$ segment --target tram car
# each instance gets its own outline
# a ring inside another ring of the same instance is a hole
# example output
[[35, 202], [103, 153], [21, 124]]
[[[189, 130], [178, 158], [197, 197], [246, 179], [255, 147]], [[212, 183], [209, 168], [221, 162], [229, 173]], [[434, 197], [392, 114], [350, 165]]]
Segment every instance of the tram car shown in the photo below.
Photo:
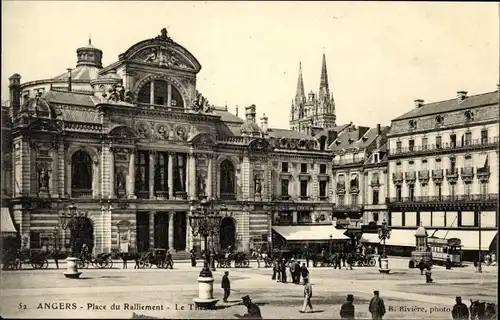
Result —
[[461, 240], [457, 238], [444, 239], [435, 237], [428, 237], [428, 245], [432, 254], [432, 263], [435, 264], [444, 265], [448, 257], [450, 258], [451, 264], [454, 267], [458, 267], [463, 266], [462, 261], [462, 249]]

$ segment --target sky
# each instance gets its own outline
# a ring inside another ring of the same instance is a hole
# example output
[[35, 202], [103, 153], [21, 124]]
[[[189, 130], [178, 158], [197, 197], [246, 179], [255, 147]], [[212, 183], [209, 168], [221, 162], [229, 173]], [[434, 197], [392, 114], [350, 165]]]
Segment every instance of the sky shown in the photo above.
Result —
[[299, 64], [301, 62], [306, 93], [319, 89], [322, 53], [326, 55], [330, 88], [336, 102], [337, 124], [352, 123], [365, 126], [390, 125], [391, 120], [413, 108], [415, 98], [429, 102], [455, 98], [457, 91], [464, 90], [472, 94], [496, 91], [499, 81], [499, 7], [497, 3], [348, 2], [97, 2], [2, 1], [2, 60], [1, 77], [2, 101], [8, 99], [8, 77], [15, 73], [22, 75], [22, 82], [48, 78], [64, 73], [67, 68], [76, 66], [76, 49], [87, 43], [90, 34], [94, 45], [103, 51], [103, 63], [107, 65], [118, 60], [118, 56], [137, 42], [157, 36], [163, 27], [167, 27], [170, 37], [190, 51], [202, 65], [197, 80], [197, 88], [213, 104], [227, 107], [233, 114], [238, 104], [241, 118], [245, 106], [256, 104], [258, 119], [264, 113], [269, 117], [269, 127], [288, 128], [290, 104], [295, 95]]

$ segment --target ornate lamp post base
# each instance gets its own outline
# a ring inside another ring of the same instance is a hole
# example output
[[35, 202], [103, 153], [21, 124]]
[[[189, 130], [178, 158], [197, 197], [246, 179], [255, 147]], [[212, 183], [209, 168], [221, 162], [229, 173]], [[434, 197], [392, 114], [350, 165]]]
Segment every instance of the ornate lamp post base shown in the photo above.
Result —
[[390, 273], [390, 270], [388, 264], [388, 258], [381, 258], [381, 268], [379, 270], [380, 273], [384, 273], [386, 274]]
[[78, 279], [82, 272], [79, 272], [77, 266], [77, 264], [78, 258], [72, 257], [68, 257], [66, 260], [67, 268], [66, 272], [64, 274], [66, 278], [74, 279]]
[[199, 294], [198, 298], [193, 299], [194, 302], [197, 309], [214, 309], [216, 304], [220, 300], [213, 297], [213, 286], [214, 280], [211, 274], [207, 274], [202, 277], [200, 273], [200, 277], [198, 277]]

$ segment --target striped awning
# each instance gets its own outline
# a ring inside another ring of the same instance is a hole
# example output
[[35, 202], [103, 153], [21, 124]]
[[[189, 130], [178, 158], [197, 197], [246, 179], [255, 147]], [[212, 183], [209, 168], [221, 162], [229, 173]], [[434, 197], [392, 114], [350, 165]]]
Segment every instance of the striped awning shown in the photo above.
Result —
[[14, 225], [11, 217], [9, 208], [6, 208], [2, 207], [1, 210], [1, 220], [0, 229], [2, 236], [7, 235], [16, 235], [17, 233], [16, 229]]
[[310, 226], [304, 225], [302, 226], [274, 226], [273, 230], [280, 234], [284, 238], [289, 241], [314, 241], [339, 240], [348, 239], [350, 238], [344, 235], [346, 229], [337, 229], [331, 225], [322, 225]]

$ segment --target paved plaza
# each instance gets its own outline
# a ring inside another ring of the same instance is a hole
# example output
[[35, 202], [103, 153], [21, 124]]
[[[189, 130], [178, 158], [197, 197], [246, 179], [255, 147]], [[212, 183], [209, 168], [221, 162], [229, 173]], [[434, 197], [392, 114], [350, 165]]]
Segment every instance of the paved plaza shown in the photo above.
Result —
[[[381, 296], [385, 301], [387, 312], [385, 319], [409, 318], [450, 319], [455, 296], [461, 295], [466, 303], [471, 299], [496, 302], [497, 286], [497, 267], [485, 267], [482, 274], [475, 273], [470, 266], [449, 270], [439, 267], [433, 269], [434, 284], [425, 284], [425, 277], [420, 275], [419, 270], [407, 268], [407, 260], [394, 258], [389, 260], [392, 271], [389, 275], [380, 274], [377, 268], [356, 268], [352, 270], [334, 270], [330, 268], [310, 268], [313, 293], [314, 313], [298, 313], [302, 305], [303, 286], [299, 285], [278, 283], [271, 280], [272, 269], [258, 269], [254, 261], [249, 269], [230, 268], [232, 292], [228, 303], [219, 302], [215, 311], [195, 310], [191, 300], [197, 296], [198, 289], [196, 280], [201, 267], [192, 268], [188, 262], [177, 262], [173, 270], [157, 269], [134, 269], [132, 264], [125, 270], [117, 263], [113, 269], [84, 269], [80, 280], [65, 279], [63, 275], [65, 264], [58, 270], [52, 265], [46, 270], [1, 271], [0, 314], [5, 318], [132, 318], [133, 314], [157, 318], [236, 318], [235, 314], [244, 314], [246, 309], [240, 302], [242, 296], [248, 295], [260, 306], [264, 319], [300, 318], [307, 319], [338, 318], [340, 307], [348, 293], [354, 294], [357, 319], [369, 318], [368, 303], [374, 290], [380, 290]], [[215, 273], [214, 296], [222, 298], [220, 283], [223, 272], [229, 269], [217, 269]], [[151, 305], [156, 310], [149, 310]]]

